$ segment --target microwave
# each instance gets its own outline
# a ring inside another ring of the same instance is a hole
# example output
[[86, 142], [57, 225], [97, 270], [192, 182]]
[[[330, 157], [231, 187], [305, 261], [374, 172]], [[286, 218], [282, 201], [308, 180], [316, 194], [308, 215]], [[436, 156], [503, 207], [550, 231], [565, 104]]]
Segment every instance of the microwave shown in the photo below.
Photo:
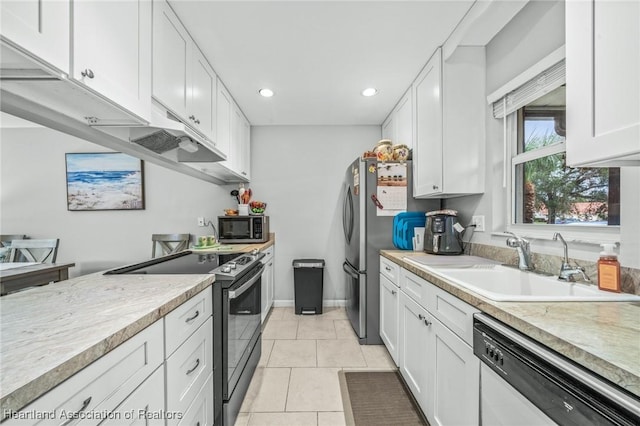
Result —
[[222, 243], [258, 243], [267, 242], [269, 238], [269, 216], [219, 216], [218, 221], [219, 241]]

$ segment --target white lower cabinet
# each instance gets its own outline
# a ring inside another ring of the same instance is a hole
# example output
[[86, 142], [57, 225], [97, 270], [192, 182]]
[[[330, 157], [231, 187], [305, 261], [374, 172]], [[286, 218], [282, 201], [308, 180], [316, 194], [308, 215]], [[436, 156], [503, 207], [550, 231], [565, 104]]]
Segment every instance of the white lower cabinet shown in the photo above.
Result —
[[[74, 425], [90, 425], [100, 423], [94, 416], [103, 413], [109, 413], [117, 407], [157, 369], [161, 367], [163, 360], [163, 325], [161, 320], [156, 322], [77, 373], [21, 410], [23, 412], [54, 413], [55, 419], [59, 424]], [[8, 419], [3, 425], [18, 425], [34, 424], [47, 425], [51, 423], [51, 419], [35, 420], [28, 416], [22, 419]], [[164, 402], [164, 387], [157, 390]]]
[[429, 371], [432, 367], [433, 362], [431, 353], [433, 336], [428, 324], [432, 321], [426, 310], [405, 294], [400, 291], [400, 328], [399, 351], [399, 366], [401, 374], [422, 410], [430, 421], [428, 409], [428, 393], [431, 392], [429, 381]]
[[427, 416], [431, 425], [479, 425], [479, 376], [480, 360], [474, 355], [472, 347], [467, 344], [438, 320], [433, 318], [432, 329], [432, 354], [428, 377], [430, 385], [430, 390], [427, 394]]
[[123, 402], [118, 408], [111, 413], [101, 426], [136, 426], [140, 425], [161, 426], [165, 424], [164, 416], [160, 416], [164, 409], [164, 393], [156, 391], [163, 388], [165, 382], [164, 369], [160, 367], [140, 386], [128, 397]]
[[380, 274], [380, 336], [396, 365], [399, 366], [398, 355], [399, 313], [399, 287], [382, 274]]
[[213, 332], [213, 321], [211, 317], [180, 346], [166, 361], [167, 412], [175, 412], [184, 413], [192, 403], [213, 370], [213, 344], [212, 340]]
[[211, 373], [208, 379], [194, 399], [191, 405], [184, 414], [178, 424], [178, 426], [191, 426], [195, 425], [204, 426], [214, 426], [214, 413], [213, 406], [210, 401], [213, 401], [213, 373]]
[[[112, 426], [131, 425], [213, 425], [214, 411], [213, 400], [213, 340], [212, 289], [208, 287], [185, 303], [75, 374], [19, 411], [16, 415], [2, 422], [2, 426], [23, 425], [108, 425]], [[34, 419], [26, 413], [52, 413], [54, 418]]]
[[[382, 274], [384, 264], [390, 261], [381, 257], [380, 289], [381, 293], [380, 334], [391, 356], [397, 350], [397, 364], [404, 380], [431, 425], [479, 425], [480, 377], [480, 360], [473, 354], [472, 341], [473, 314], [480, 311], [418, 276], [402, 268], [396, 276], [392, 266]], [[399, 290], [395, 299], [393, 292], [397, 287], [388, 277], [399, 276]], [[395, 320], [397, 325], [397, 332], [392, 328]], [[393, 302], [397, 303], [394, 316]], [[397, 337], [394, 343], [394, 331]]]
[[270, 310], [273, 305], [275, 285], [274, 281], [274, 246], [272, 246], [264, 250], [265, 256], [262, 261], [265, 266], [261, 276], [261, 302], [262, 306], [261, 319], [263, 323]]

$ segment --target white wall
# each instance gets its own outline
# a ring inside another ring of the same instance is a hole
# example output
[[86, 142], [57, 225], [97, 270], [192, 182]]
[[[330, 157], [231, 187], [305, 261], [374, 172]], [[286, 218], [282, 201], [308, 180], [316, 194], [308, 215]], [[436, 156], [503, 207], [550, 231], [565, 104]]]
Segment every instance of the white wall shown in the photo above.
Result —
[[[487, 94], [491, 93], [517, 76], [565, 43], [564, 1], [531, 1], [521, 11], [486, 47], [487, 74], [486, 78]], [[445, 201], [445, 207], [459, 210], [464, 225], [470, 221], [472, 215], [484, 215], [488, 232], [474, 234], [471, 242], [505, 247], [505, 237], [491, 235], [491, 231], [500, 232], [506, 230], [506, 212], [508, 200], [506, 192], [502, 187], [503, 155], [503, 137], [502, 120], [494, 119], [488, 106], [486, 117], [486, 160], [485, 191], [483, 195], [456, 198]], [[621, 170], [621, 194], [620, 261], [624, 267], [640, 268], [640, 226], [637, 219], [640, 214], [640, 202], [637, 195], [640, 184], [640, 173], [633, 170]], [[569, 253], [572, 258], [595, 261], [601, 248], [596, 244], [569, 243]], [[538, 239], [532, 241], [531, 251], [561, 256], [563, 247], [556, 241], [551, 241], [552, 232], [550, 231], [548, 240]]]
[[252, 126], [251, 160], [254, 198], [268, 202], [267, 213], [270, 217], [271, 231], [276, 233], [275, 269], [276, 284], [275, 301], [290, 301], [294, 300], [292, 260], [299, 258], [325, 258], [323, 297], [325, 301], [345, 300], [345, 293], [342, 266], [344, 255], [344, 241], [341, 219], [341, 188], [346, 167], [365, 150], [372, 149], [380, 138], [381, 126]]
[[32, 238], [60, 238], [58, 262], [75, 262], [76, 266], [70, 270], [70, 276], [75, 276], [151, 258], [151, 233], [190, 233], [194, 235], [212, 234], [211, 228], [198, 227], [196, 219], [200, 215], [214, 220], [225, 207], [233, 206], [229, 192], [231, 188], [215, 185], [145, 162], [145, 211], [102, 211], [88, 212], [68, 211], [66, 201], [65, 152], [105, 152], [104, 148], [77, 138], [44, 127], [0, 128], [0, 177], [1, 181], [0, 234], [26, 234]]

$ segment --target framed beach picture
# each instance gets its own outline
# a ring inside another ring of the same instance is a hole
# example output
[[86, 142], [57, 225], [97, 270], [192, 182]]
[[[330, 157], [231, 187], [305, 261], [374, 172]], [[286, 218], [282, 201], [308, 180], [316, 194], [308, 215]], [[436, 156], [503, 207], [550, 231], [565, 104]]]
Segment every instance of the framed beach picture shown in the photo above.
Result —
[[67, 206], [69, 211], [127, 210], [144, 210], [144, 184], [143, 161], [122, 153], [66, 153]]

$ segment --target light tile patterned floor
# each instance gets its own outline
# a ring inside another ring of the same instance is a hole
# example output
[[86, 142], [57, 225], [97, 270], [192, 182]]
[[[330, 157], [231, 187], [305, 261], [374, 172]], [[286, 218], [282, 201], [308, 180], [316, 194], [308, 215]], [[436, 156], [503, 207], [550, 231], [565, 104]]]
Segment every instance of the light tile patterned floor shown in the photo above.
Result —
[[236, 426], [286, 425], [305, 426], [340, 426], [345, 424], [342, 400], [339, 387], [338, 372], [342, 369], [367, 369], [396, 370], [395, 364], [383, 345], [360, 345], [346, 315], [345, 308], [325, 308], [322, 315], [305, 316], [295, 315], [293, 308], [274, 308], [263, 330], [262, 355], [237, 419]]

